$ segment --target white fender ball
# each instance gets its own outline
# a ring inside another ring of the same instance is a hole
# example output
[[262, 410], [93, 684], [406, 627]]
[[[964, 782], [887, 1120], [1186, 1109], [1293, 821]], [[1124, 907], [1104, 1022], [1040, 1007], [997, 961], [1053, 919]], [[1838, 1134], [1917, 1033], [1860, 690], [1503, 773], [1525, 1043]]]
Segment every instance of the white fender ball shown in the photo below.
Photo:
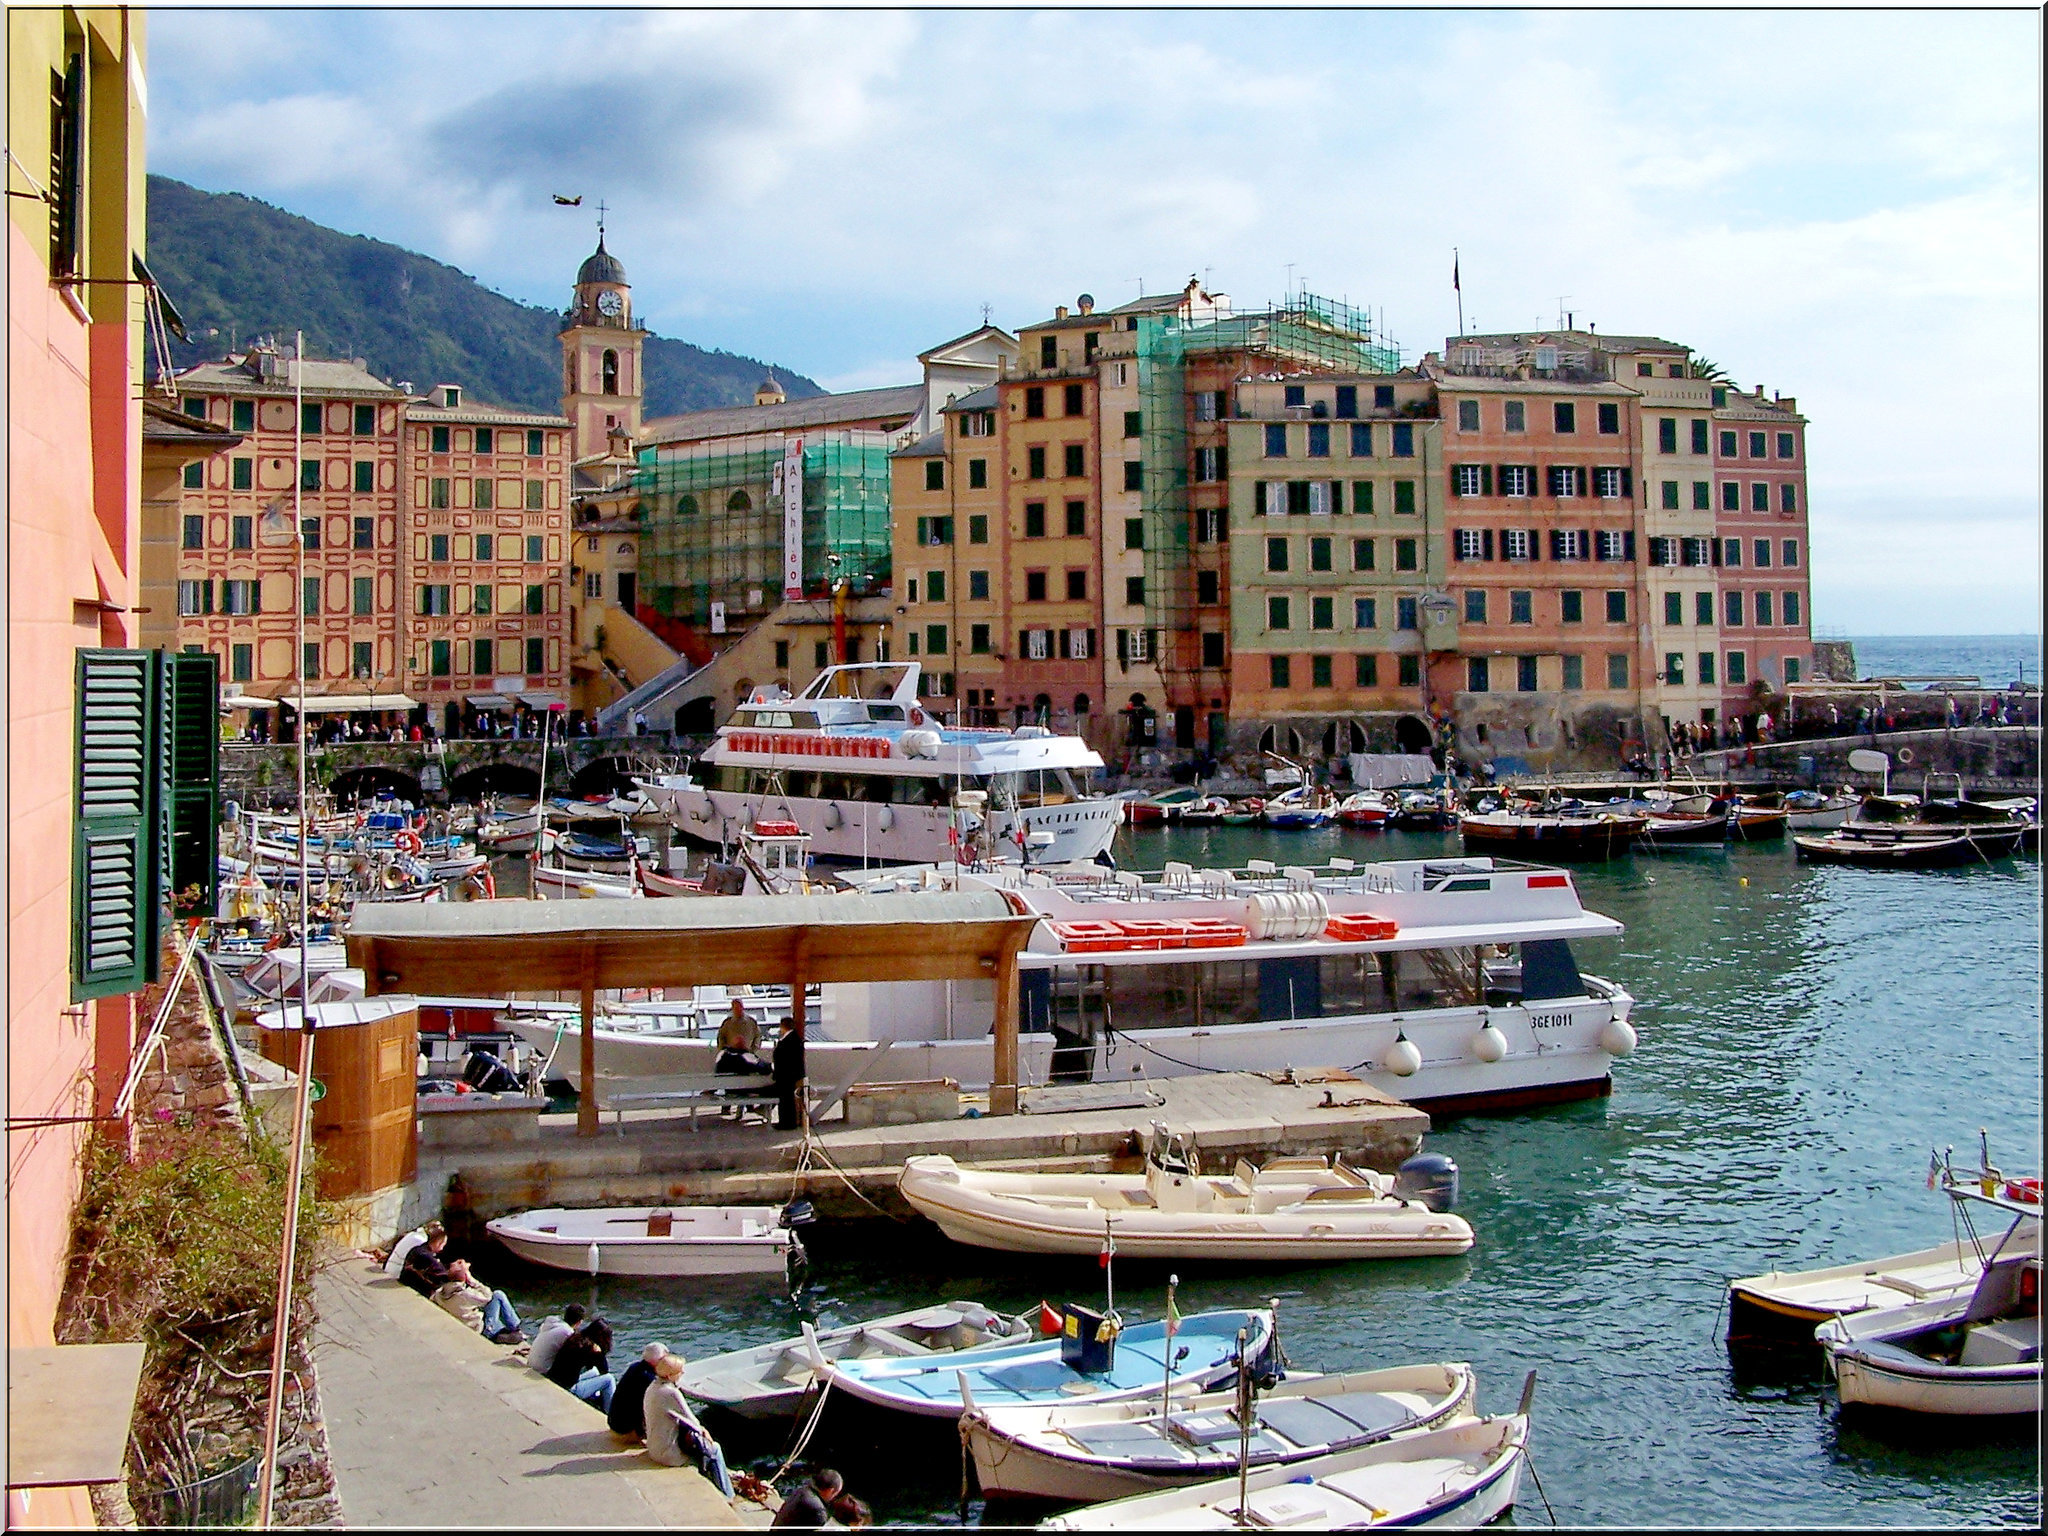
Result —
[[1402, 1033], [1384, 1055], [1382, 1064], [1384, 1069], [1402, 1078], [1413, 1075], [1422, 1066], [1422, 1056], [1419, 1048]]
[[893, 806], [883, 805], [877, 817], [877, 825], [883, 831], [889, 831], [893, 829], [896, 819]]
[[1597, 1042], [1602, 1050], [1617, 1058], [1626, 1057], [1633, 1052], [1637, 1044], [1637, 1033], [1627, 1021], [1619, 1017], [1613, 1017], [1600, 1031]]
[[1488, 1023], [1479, 1030], [1473, 1039], [1471, 1049], [1474, 1056], [1483, 1063], [1495, 1063], [1503, 1059], [1508, 1049], [1507, 1037], [1494, 1024]]

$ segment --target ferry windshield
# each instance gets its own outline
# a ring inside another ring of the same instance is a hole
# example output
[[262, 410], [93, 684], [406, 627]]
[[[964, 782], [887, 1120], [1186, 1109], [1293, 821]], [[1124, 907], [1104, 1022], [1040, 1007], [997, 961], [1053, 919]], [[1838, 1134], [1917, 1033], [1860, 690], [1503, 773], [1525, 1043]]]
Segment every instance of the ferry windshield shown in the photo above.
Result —
[[907, 680], [919, 670], [904, 663], [871, 663], [843, 667], [820, 675], [799, 696], [804, 699], [839, 698], [863, 698], [879, 701], [891, 700]]
[[1084, 791], [1077, 787], [1071, 772], [1066, 767], [991, 775], [987, 786], [998, 798], [1006, 801], [1014, 796], [1016, 803], [1023, 807], [1066, 804], [1082, 797]]

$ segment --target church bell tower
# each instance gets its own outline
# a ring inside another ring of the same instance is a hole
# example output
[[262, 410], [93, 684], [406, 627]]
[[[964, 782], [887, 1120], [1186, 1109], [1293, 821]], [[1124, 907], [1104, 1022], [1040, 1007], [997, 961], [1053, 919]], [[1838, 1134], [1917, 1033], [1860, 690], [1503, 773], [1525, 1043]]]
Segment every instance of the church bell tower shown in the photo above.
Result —
[[572, 304], [560, 332], [564, 361], [563, 413], [570, 422], [574, 458], [579, 462], [607, 454], [611, 435], [623, 429], [629, 442], [637, 440], [643, 399], [642, 342], [647, 333], [633, 322], [629, 285], [623, 264], [606, 250], [601, 223], [597, 248], [578, 268]]

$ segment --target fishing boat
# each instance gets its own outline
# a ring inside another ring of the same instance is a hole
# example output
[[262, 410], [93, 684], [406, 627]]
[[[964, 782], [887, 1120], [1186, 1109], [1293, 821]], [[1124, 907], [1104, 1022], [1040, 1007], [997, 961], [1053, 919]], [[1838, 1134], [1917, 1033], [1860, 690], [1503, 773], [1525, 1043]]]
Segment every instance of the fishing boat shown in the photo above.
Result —
[[1455, 792], [1449, 789], [1408, 791], [1401, 794], [1392, 821], [1396, 827], [1408, 830], [1446, 830], [1458, 825], [1459, 817]]
[[774, 1206], [730, 1206], [726, 1207], [535, 1209], [489, 1221], [486, 1230], [515, 1255], [537, 1265], [587, 1274], [674, 1277], [780, 1275], [803, 1248]]
[[1730, 838], [1731, 815], [1724, 803], [1716, 802], [1718, 808], [1710, 811], [1682, 811], [1673, 809], [1645, 814], [1643, 827], [1637, 835], [1640, 846], [1648, 849], [1721, 848]]
[[1220, 796], [1205, 796], [1180, 808], [1178, 819], [1183, 825], [1216, 825], [1224, 823], [1230, 810], [1230, 802]]
[[622, 873], [593, 868], [577, 868], [557, 861], [551, 864], [536, 864], [531, 870], [530, 881], [534, 894], [547, 899], [636, 899], [645, 896], [637, 869], [633, 867]]
[[1562, 809], [1549, 813], [1504, 809], [1464, 812], [1456, 822], [1465, 845], [1478, 851], [1509, 851], [1534, 857], [1582, 860], [1608, 860], [1627, 853], [1632, 840], [1644, 831], [1645, 817], [1609, 812], [1585, 812]]
[[1748, 804], [1738, 801], [1728, 811], [1728, 834], [1733, 841], [1758, 842], [1780, 839], [1787, 833], [1790, 813], [1781, 807]]
[[1525, 1414], [1461, 1419], [1443, 1427], [1397, 1437], [1354, 1450], [1086, 1507], [1041, 1522], [1040, 1530], [1209, 1530], [1254, 1529], [1479, 1528], [1512, 1509], [1525, 1459], [1530, 1420]]
[[1261, 797], [1248, 797], [1229, 802], [1229, 808], [1220, 819], [1223, 825], [1253, 825], [1259, 822], [1265, 803]]
[[957, 1361], [974, 1350], [1036, 1337], [1037, 1308], [1023, 1317], [1006, 1317], [974, 1301], [955, 1300], [689, 1362], [677, 1384], [692, 1399], [755, 1421], [793, 1417], [818, 1378], [813, 1362], [813, 1347], [828, 1360], [929, 1358], [942, 1355]]
[[1335, 808], [1335, 819], [1344, 826], [1365, 830], [1379, 829], [1386, 826], [1394, 815], [1396, 803], [1390, 795], [1382, 791], [1361, 791], [1353, 794], [1340, 801]]
[[974, 1407], [1090, 1400], [1103, 1402], [1150, 1396], [1161, 1391], [1171, 1350], [1175, 1377], [1202, 1391], [1238, 1374], [1238, 1335], [1245, 1334], [1245, 1355], [1260, 1375], [1277, 1376], [1275, 1318], [1269, 1309], [1212, 1311], [1181, 1317], [1170, 1336], [1165, 1320], [1122, 1327], [1112, 1308], [1100, 1313], [1069, 1306], [1061, 1336], [1001, 1344], [955, 1358], [874, 1358], [827, 1360], [821, 1347], [812, 1351], [813, 1370], [835, 1390], [871, 1406], [925, 1419], [953, 1420]]
[[1265, 801], [1260, 813], [1260, 820], [1267, 827], [1276, 830], [1310, 830], [1327, 825], [1333, 816], [1333, 809], [1323, 791], [1305, 784], [1299, 785]]
[[1782, 807], [1786, 811], [1788, 829], [1795, 832], [1832, 830], [1842, 825], [1861, 802], [1861, 797], [1851, 792], [1841, 791], [1829, 794], [1811, 790], [1796, 790], [1785, 793]]
[[[1206, 1394], [1175, 1389], [1117, 1403], [979, 1407], [960, 1421], [983, 1496], [1101, 1502], [1236, 1474], [1241, 1441], [1235, 1384]], [[1453, 1362], [1319, 1376], [1291, 1377], [1258, 1397], [1249, 1448], [1249, 1464], [1258, 1468], [1290, 1465], [1436, 1427], [1471, 1412], [1476, 1385], [1470, 1365]]]
[[1187, 1143], [1156, 1123], [1142, 1175], [1001, 1172], [960, 1166], [943, 1153], [909, 1157], [897, 1185], [904, 1200], [956, 1242], [1008, 1252], [1096, 1255], [1111, 1231], [1118, 1251], [1140, 1258], [1254, 1262], [1323, 1261], [1456, 1255], [1470, 1250], [1474, 1233], [1462, 1218], [1427, 1203], [1395, 1178], [1313, 1158], [1283, 1158], [1256, 1170], [1242, 1159], [1228, 1176], [1202, 1176]]
[[1125, 802], [1126, 820], [1133, 826], [1156, 825], [1180, 819], [1185, 809], [1207, 798], [1201, 789], [1190, 786], [1182, 786]]
[[930, 715], [919, 696], [921, 669], [917, 661], [828, 666], [794, 699], [770, 685], [754, 689], [694, 766], [691, 782], [662, 791], [665, 807], [677, 829], [696, 841], [730, 845], [740, 828], [760, 820], [793, 821], [812, 837], [818, 856], [862, 863], [931, 863], [964, 858], [1038, 863], [1089, 860], [1107, 853], [1123, 816], [1123, 804], [1086, 786], [1103, 761], [1081, 738], [1026, 724], [1007, 730], [949, 727]]
[[2018, 852], [2024, 833], [2019, 826], [1938, 832], [1855, 830], [1846, 825], [1824, 835], [1794, 835], [1795, 855], [1804, 862], [1882, 869], [1929, 869], [1965, 867], [1992, 862]]
[[[1998, 1416], [2038, 1413], [2040, 1389], [2041, 1178], [2010, 1178], [1992, 1165], [1987, 1136], [1980, 1132], [1980, 1167], [1957, 1170], [1951, 1148], [1938, 1153], [1930, 1164], [1930, 1183], [1939, 1182], [1970, 1240], [1977, 1267], [1974, 1283], [1937, 1295], [1833, 1317], [1814, 1330], [1843, 1407], [1865, 1407], [1944, 1416]], [[1988, 1212], [2006, 1229], [1996, 1241], [1979, 1240], [1973, 1217]]]
[[1774, 1271], [1730, 1281], [1726, 1341], [1738, 1347], [1790, 1345], [1808, 1349], [1815, 1343], [1814, 1330], [1829, 1319], [1912, 1303], [1947, 1300], [1974, 1289], [1982, 1275], [1989, 1248], [1975, 1236], [1890, 1257], [1793, 1272]]

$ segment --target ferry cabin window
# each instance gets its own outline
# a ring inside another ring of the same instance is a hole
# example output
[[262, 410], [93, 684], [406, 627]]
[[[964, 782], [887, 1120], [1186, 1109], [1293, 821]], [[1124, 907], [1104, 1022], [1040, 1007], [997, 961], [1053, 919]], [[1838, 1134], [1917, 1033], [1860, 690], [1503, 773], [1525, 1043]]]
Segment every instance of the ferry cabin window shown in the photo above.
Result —
[[[1476, 1006], [1482, 1001], [1480, 964], [1473, 949], [1467, 948], [1266, 960], [1103, 968], [1109, 1022], [1120, 1029], [1189, 1028]], [[1484, 981], [1498, 1007], [1514, 1000], [1516, 966], [1488, 954]], [[1575, 993], [1545, 991], [1542, 996], [1583, 995], [1583, 983]], [[1062, 967], [1059, 976], [1071, 979], [1075, 970]], [[1564, 965], [1576, 979], [1567, 950]], [[1541, 975], [1562, 976], [1555, 966]]]

